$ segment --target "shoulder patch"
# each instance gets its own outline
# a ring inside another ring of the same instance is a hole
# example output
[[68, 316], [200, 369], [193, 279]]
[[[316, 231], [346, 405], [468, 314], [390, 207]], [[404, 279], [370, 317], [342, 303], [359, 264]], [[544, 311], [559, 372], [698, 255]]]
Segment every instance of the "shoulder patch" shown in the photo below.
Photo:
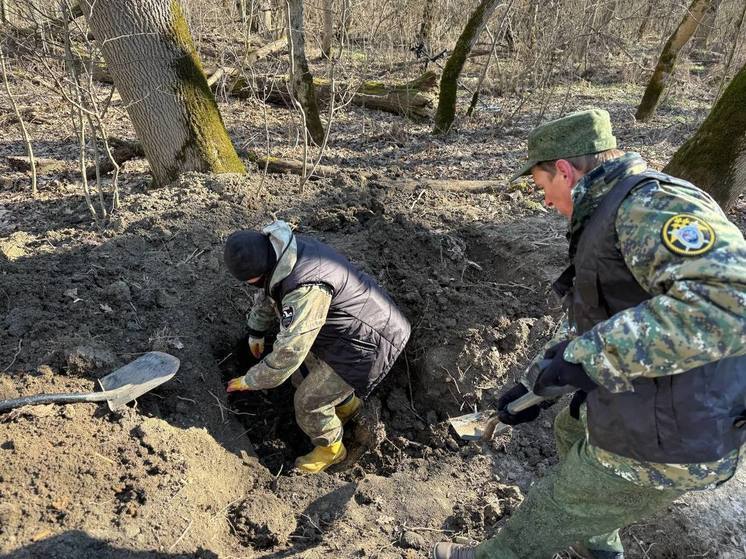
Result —
[[716, 236], [713, 228], [705, 220], [690, 214], [681, 213], [674, 216], [667, 220], [661, 231], [662, 240], [667, 249], [675, 254], [685, 256], [696, 256], [708, 252], [715, 244]]
[[294, 318], [294, 309], [292, 305], [283, 306], [282, 311], [281, 324], [283, 328], [289, 327], [292, 322]]

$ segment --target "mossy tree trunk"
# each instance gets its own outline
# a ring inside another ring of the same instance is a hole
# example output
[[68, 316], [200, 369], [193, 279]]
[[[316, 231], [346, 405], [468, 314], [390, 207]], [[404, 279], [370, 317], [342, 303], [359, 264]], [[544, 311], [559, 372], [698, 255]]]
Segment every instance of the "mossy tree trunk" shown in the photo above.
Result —
[[477, 40], [484, 26], [497, 7], [498, 0], [482, 0], [479, 5], [471, 15], [454, 48], [446, 63], [440, 82], [439, 101], [435, 117], [435, 122], [433, 133], [439, 135], [445, 134], [449, 131], [455, 117], [457, 97], [458, 79], [468, 56]]
[[322, 56], [330, 59], [334, 32], [334, 0], [323, 0], [323, 29], [321, 45]]
[[746, 101], [746, 64], [733, 79], [706, 119], [694, 135], [676, 152], [664, 171], [691, 181], [711, 194], [723, 208], [728, 209], [732, 205], [740, 194], [746, 191]]
[[84, 10], [94, 35], [100, 44], [105, 61], [125, 105], [156, 182], [162, 184], [173, 182], [182, 172], [193, 171], [221, 173], [246, 171], [238, 157], [225, 128], [213, 95], [209, 88], [182, 11], [176, 0], [118, 0], [96, 1], [87, 0]]
[[287, 0], [288, 19], [289, 29], [287, 35], [291, 69], [290, 74], [290, 79], [294, 97], [303, 113], [306, 129], [309, 135], [317, 145], [321, 145], [324, 138], [324, 129], [320, 117], [317, 99], [314, 87], [313, 77], [309, 69], [305, 51], [303, 0]]
[[706, 49], [708, 40], [714, 27], [721, 0], [711, 0], [709, 5], [700, 24], [698, 25], [692, 40], [692, 49], [702, 50]]
[[692, 36], [702, 19], [712, 0], [693, 0], [677, 28], [667, 41], [662, 51], [652, 76], [647, 86], [635, 116], [638, 121], [646, 121], [654, 114], [664, 90], [673, 73], [675, 65], [679, 52]]

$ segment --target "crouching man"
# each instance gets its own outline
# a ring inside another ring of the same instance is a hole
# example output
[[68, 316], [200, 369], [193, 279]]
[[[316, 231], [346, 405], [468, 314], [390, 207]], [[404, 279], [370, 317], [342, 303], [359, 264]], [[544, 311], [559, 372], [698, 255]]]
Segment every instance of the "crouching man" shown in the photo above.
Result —
[[303, 472], [318, 473], [345, 459], [347, 452], [342, 442], [343, 424], [358, 413], [364, 400], [389, 371], [404, 348], [410, 334], [410, 324], [388, 295], [371, 277], [357, 269], [343, 256], [327, 245], [311, 238], [295, 235], [284, 221], [276, 221], [260, 231], [239, 230], [228, 237], [224, 250], [224, 262], [233, 276], [261, 289], [257, 294], [248, 318], [250, 350], [256, 358], [262, 357], [265, 334], [279, 321], [279, 332], [271, 352], [243, 376], [230, 380], [227, 392], [270, 389], [280, 385], [298, 370], [306, 373], [296, 390], [294, 404], [297, 423], [315, 445], [314, 451], [296, 459], [296, 467]]
[[596, 109], [572, 114], [536, 128], [528, 137], [528, 161], [518, 175], [532, 174], [535, 184], [544, 190], [545, 203], [569, 219], [570, 265], [553, 286], [564, 297], [570, 326], [543, 355], [550, 362], [532, 385], [517, 385], [504, 393], [498, 405], [502, 422], [516, 424], [535, 420], [541, 411], [538, 405], [513, 415], [505, 408], [529, 389], [545, 397], [558, 387], [571, 387], [577, 391], [569, 407], [559, 413], [554, 424], [560, 462], [528, 492], [527, 498], [495, 537], [475, 547], [440, 542], [433, 551], [433, 559], [547, 559], [573, 545], [578, 553], [594, 559], [622, 559], [623, 551], [618, 529], [663, 509], [686, 491], [708, 489], [727, 482], [735, 474], [746, 439], [746, 241], [710, 196], [688, 182], [650, 170], [638, 154], [618, 151], [608, 112]]

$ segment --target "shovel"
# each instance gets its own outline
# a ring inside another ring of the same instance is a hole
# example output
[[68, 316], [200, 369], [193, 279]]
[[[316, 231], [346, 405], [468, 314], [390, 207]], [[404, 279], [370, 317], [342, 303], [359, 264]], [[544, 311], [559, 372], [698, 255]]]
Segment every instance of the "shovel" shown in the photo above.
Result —
[[[456, 433], [461, 439], [470, 441], [489, 440], [495, 435], [507, 430], [510, 426], [499, 422], [496, 410], [489, 410], [464, 415], [449, 419], [450, 424]], [[509, 404], [506, 409], [509, 413], [514, 414], [549, 399], [557, 397], [575, 390], [570, 386], [555, 388], [544, 397], [536, 395], [531, 391]], [[532, 365], [527, 372], [526, 379], [532, 387], [541, 370], [542, 371], [552, 362], [548, 359], [544, 359]]]
[[[507, 430], [510, 426], [500, 422], [495, 410], [484, 411], [468, 414], [449, 419], [449, 423], [459, 437], [463, 440], [471, 441], [486, 440], [491, 439], [494, 435]], [[532, 392], [528, 392], [527, 394], [512, 402], [507, 407], [507, 411], [512, 414], [524, 410], [545, 400], [545, 398], [537, 395]]]
[[88, 393], [73, 393], [41, 394], [9, 400], [0, 401], [0, 413], [22, 406], [55, 403], [63, 404], [81, 402], [96, 402], [107, 401], [110, 410], [114, 411], [121, 408], [129, 402], [171, 379], [177, 373], [180, 363], [179, 359], [169, 354], [158, 352], [149, 352], [97, 381], [103, 391]]

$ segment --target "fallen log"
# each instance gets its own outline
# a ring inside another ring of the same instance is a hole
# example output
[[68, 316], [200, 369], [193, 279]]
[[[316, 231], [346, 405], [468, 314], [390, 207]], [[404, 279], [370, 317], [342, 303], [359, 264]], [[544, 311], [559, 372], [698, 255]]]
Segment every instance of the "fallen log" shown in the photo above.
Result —
[[[109, 137], [108, 142], [113, 157], [117, 165], [121, 165], [127, 161], [145, 156], [140, 142]], [[74, 165], [73, 161], [48, 158], [34, 158], [37, 172], [48, 174], [72, 171]], [[10, 168], [18, 171], [27, 172], [32, 168], [28, 156], [8, 156], [6, 160]], [[113, 171], [115, 167], [111, 160], [107, 157], [101, 157], [98, 165], [100, 175], [104, 175]], [[96, 178], [96, 164], [90, 164], [86, 170], [86, 177], [91, 180]]]
[[487, 193], [494, 193], [501, 189], [505, 189], [507, 184], [503, 181], [493, 180], [467, 180], [445, 179], [416, 179], [402, 178], [398, 179], [380, 178], [375, 178], [375, 182], [385, 187], [411, 191], [424, 190], [431, 190], [441, 192], [464, 193], [474, 194]]
[[[433, 71], [429, 71], [412, 81], [396, 84], [386, 84], [382, 82], [366, 81], [359, 84], [341, 83], [335, 84], [335, 91], [340, 97], [348, 91], [353, 91], [352, 104], [372, 109], [398, 114], [419, 121], [432, 118], [437, 90], [437, 76]], [[211, 87], [225, 91], [229, 95], [241, 98], [256, 97], [275, 104], [292, 105], [287, 86], [287, 79], [283, 77], [255, 76], [251, 81], [237, 68], [221, 67], [207, 80]], [[325, 103], [329, 101], [331, 94], [331, 83], [327, 80], [316, 77], [314, 83], [318, 100]]]
[[[267, 172], [273, 174], [290, 174], [303, 175], [303, 162], [301, 161], [274, 157], [270, 156], [260, 155], [255, 152], [249, 151], [247, 154], [247, 158], [258, 166], [260, 172], [266, 168]], [[311, 180], [321, 178], [327, 178], [335, 176], [341, 171], [335, 167], [324, 165], [318, 165], [313, 171], [313, 175], [308, 178]], [[306, 173], [309, 173], [313, 167], [313, 161], [309, 161], [306, 166]]]
[[[494, 193], [501, 189], [506, 190], [506, 185], [505, 181], [491, 180], [420, 179], [399, 178], [401, 179], [377, 178], [372, 180], [385, 188], [397, 189], [403, 191], [431, 190], [441, 192], [478, 194], [483, 193]], [[301, 175], [303, 171], [303, 162], [296, 160], [260, 155], [250, 150], [246, 155], [248, 159], [256, 164], [261, 172], [266, 167], [269, 174], [294, 174]], [[332, 166], [318, 164], [311, 179], [335, 177], [343, 170]], [[306, 172], [310, 172], [314, 162], [308, 162]]]
[[[34, 157], [34, 161], [37, 173], [54, 173], [66, 171], [69, 165], [66, 161], [57, 159], [40, 157]], [[28, 172], [32, 170], [31, 159], [27, 156], [16, 156], [12, 155], [6, 157], [7, 164], [12, 170], [23, 172]]]
[[[112, 156], [119, 167], [127, 161], [145, 156], [142, 146], [138, 141], [124, 140], [116, 138], [108, 138], [108, 142]], [[98, 165], [100, 176], [111, 172], [116, 168], [113, 163], [108, 157], [104, 157], [99, 160]], [[96, 167], [95, 164], [87, 167], [86, 172], [87, 179], [95, 179], [96, 175]]]

